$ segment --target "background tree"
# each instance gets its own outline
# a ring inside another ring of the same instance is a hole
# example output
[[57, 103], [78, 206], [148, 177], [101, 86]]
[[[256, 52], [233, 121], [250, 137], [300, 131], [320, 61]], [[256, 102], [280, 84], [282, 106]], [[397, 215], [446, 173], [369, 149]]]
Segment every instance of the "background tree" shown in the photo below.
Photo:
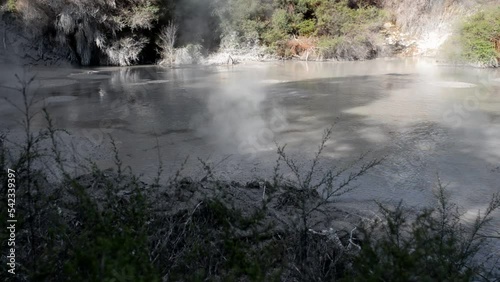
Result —
[[167, 62], [172, 65], [175, 59], [175, 46], [178, 29], [178, 26], [174, 22], [170, 21], [161, 31], [159, 37], [159, 42], [158, 44], [161, 49], [163, 61]]
[[91, 0], [87, 1], [78, 0], [69, 2], [60, 0], [37, 0], [33, 1], [19, 0], [16, 4], [16, 8], [27, 31], [35, 38], [50, 37], [56, 40], [63, 52], [67, 53], [71, 61], [82, 65], [101, 64], [110, 64], [129, 65], [138, 60], [138, 55], [148, 41], [141, 35], [143, 31], [152, 29], [159, 16], [158, 0], [118, 1]]

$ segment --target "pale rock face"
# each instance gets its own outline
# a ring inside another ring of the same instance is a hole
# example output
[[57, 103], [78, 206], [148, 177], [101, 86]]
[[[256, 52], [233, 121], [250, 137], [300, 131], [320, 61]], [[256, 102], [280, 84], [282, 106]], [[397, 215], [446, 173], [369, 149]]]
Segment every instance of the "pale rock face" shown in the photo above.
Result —
[[387, 23], [384, 23], [383, 27], [386, 29], [390, 29], [390, 28], [394, 27], [394, 24], [390, 22], [385, 22]]
[[414, 55], [412, 47], [415, 45], [415, 41], [413, 37], [406, 33], [402, 32], [400, 28], [396, 24], [387, 21], [384, 25], [384, 30], [381, 31], [385, 36], [386, 45], [391, 49], [393, 53], [397, 55], [408, 56]]

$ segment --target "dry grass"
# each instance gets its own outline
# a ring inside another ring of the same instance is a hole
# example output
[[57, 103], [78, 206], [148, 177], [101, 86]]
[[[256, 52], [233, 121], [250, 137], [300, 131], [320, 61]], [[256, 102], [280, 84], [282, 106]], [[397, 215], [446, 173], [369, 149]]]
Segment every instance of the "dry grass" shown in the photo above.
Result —
[[500, 37], [496, 39], [493, 39], [493, 44], [494, 42], [496, 52], [499, 54], [499, 56], [497, 58], [500, 62], [500, 41]]
[[316, 52], [316, 49], [318, 41], [318, 38], [299, 36], [299, 37], [295, 37], [287, 41], [286, 45], [289, 51], [291, 56], [302, 58], [308, 59], [309, 55], [313, 54], [313, 56]]

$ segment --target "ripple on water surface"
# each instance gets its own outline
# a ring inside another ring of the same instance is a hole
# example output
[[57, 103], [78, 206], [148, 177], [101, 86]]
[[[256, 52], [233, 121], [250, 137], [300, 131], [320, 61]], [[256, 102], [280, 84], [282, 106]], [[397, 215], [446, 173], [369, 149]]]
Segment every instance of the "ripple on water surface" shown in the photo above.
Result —
[[49, 104], [52, 103], [60, 103], [69, 102], [73, 101], [77, 99], [77, 97], [73, 96], [52, 96], [54, 97], [49, 97], [45, 99], [45, 103]]
[[432, 82], [431, 85], [439, 87], [448, 88], [472, 88], [478, 86], [475, 84], [470, 83], [455, 81], [441, 81], [437, 82]]
[[111, 75], [107, 74], [102, 74], [96, 71], [86, 71], [88, 72], [72, 73], [68, 75], [68, 76], [75, 79], [97, 80], [98, 79], [107, 79], [111, 78]]
[[152, 84], [158, 84], [167, 83], [170, 81], [168, 80], [148, 80], [147, 79], [140, 81], [136, 82], [128, 83], [125, 85], [132, 86], [136, 86]]
[[46, 80], [42, 80], [38, 81], [37, 80], [39, 87], [45, 88], [54, 87], [62, 87], [72, 85], [78, 83], [78, 81], [70, 79], [50, 79]]

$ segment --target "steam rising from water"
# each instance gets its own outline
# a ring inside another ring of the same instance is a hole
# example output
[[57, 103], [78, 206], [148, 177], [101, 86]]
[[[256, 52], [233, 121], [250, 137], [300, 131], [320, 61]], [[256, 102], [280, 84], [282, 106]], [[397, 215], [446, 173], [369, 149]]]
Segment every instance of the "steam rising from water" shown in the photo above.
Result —
[[[220, 142], [226, 143], [231, 140], [231, 142], [240, 142], [248, 140], [252, 134], [265, 126], [265, 121], [261, 115], [262, 111], [262, 102], [267, 98], [263, 90], [258, 87], [249, 80], [244, 81], [231, 81], [216, 90], [210, 95], [207, 105], [209, 113], [207, 126], [201, 129], [206, 134]], [[217, 127], [217, 131], [213, 130]]]
[[434, 30], [428, 33], [423, 35], [417, 42], [418, 49], [420, 53], [426, 54], [431, 53], [435, 53], [448, 38], [452, 34], [450, 28], [440, 29]]
[[[210, 141], [221, 146], [229, 146], [236, 153], [247, 155], [253, 158], [259, 151], [275, 150], [274, 138], [277, 130], [281, 130], [286, 122], [283, 113], [273, 99], [271, 99], [264, 84], [255, 82], [262, 80], [256, 75], [251, 75], [237, 80], [224, 81], [208, 95], [206, 106], [208, 111], [204, 114], [198, 114], [192, 119], [191, 126], [197, 129], [197, 135], [208, 137]], [[223, 75], [222, 79], [226, 79]]]

